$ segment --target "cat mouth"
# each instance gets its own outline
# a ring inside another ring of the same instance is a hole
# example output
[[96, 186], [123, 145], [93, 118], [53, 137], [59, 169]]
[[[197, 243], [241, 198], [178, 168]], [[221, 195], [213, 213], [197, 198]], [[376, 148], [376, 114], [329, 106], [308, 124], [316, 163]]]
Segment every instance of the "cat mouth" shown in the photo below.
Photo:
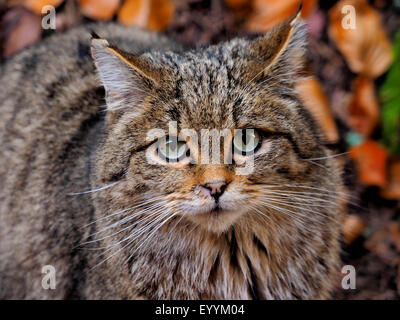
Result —
[[225, 210], [224, 210], [218, 206], [215, 207], [215, 208], [210, 211], [211, 216], [212, 215], [216, 215], [215, 216], [223, 214], [223, 213], [227, 211]]
[[220, 216], [227, 213], [229, 211], [224, 209], [220, 206], [220, 204], [219, 203], [215, 203], [214, 208], [210, 210], [208, 214], [215, 217]]

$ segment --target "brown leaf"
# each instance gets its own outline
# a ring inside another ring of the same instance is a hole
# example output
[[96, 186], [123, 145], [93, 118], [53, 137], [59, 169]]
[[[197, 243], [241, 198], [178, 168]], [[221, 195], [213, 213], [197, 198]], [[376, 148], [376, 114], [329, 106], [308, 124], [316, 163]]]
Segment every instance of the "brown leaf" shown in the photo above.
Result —
[[400, 252], [400, 224], [394, 221], [390, 221], [388, 224], [389, 231], [392, 241], [394, 244], [398, 252]]
[[359, 216], [351, 214], [352, 215], [347, 215], [344, 219], [342, 226], [342, 232], [347, 244], [351, 244], [352, 243], [361, 235], [364, 230], [366, 226], [362, 219]]
[[82, 14], [90, 18], [95, 19], [104, 20], [108, 20], [112, 18], [118, 9], [121, 0], [78, 0], [80, 5]]
[[397, 283], [397, 291], [400, 296], [400, 258], [398, 258], [398, 274], [397, 278], [398, 276]]
[[[246, 25], [246, 29], [252, 32], [264, 32], [270, 29], [277, 24], [283, 21], [296, 13], [302, 0], [253, 0], [253, 11], [248, 20]], [[303, 0], [302, 17], [307, 18], [311, 12], [315, 9], [317, 1], [315, 0]]]
[[371, 135], [377, 124], [379, 119], [379, 104], [378, 99], [375, 93], [375, 88], [373, 80], [364, 76], [358, 76], [355, 80], [353, 84], [354, 95], [349, 106], [349, 126], [353, 128], [358, 132], [367, 137]]
[[335, 143], [338, 141], [339, 137], [336, 125], [331, 113], [331, 108], [327, 99], [319, 82], [317, 78], [312, 76], [307, 79], [297, 84], [296, 89], [304, 105], [319, 124], [322, 129], [325, 136], [330, 143]]
[[393, 244], [388, 228], [385, 226], [374, 231], [364, 244], [365, 248], [372, 252], [376, 254], [386, 263], [392, 266], [396, 266], [398, 262], [398, 258], [396, 253], [391, 247]]
[[41, 25], [41, 17], [33, 13], [22, 7], [16, 7], [9, 10], [3, 18], [2, 24], [7, 25], [12, 24], [10, 31], [6, 36], [3, 55], [7, 57], [38, 41], [41, 37], [42, 30]]
[[386, 170], [387, 154], [386, 150], [382, 147], [376, 142], [372, 140], [366, 140], [363, 144], [353, 147], [349, 151], [349, 155], [354, 160], [358, 170], [359, 179], [366, 185], [371, 185], [378, 186], [383, 188], [387, 185]]
[[12, 4], [22, 4], [28, 9], [37, 14], [42, 14], [42, 8], [45, 6], [49, 5], [55, 7], [55, 8], [59, 6], [63, 1], [64, 0], [19, 0], [15, 1], [16, 0], [12, 1]]
[[[333, 7], [329, 13], [330, 19], [329, 34], [336, 43], [339, 49], [344, 56], [351, 70], [356, 73], [361, 73], [369, 77], [374, 78], [378, 77], [386, 71], [392, 62], [392, 46], [381, 23], [379, 15], [374, 8], [369, 5], [366, 0], [342, 0]], [[351, 5], [355, 8], [356, 18], [356, 29], [344, 29], [341, 22], [346, 15], [341, 12], [344, 5]]]
[[394, 200], [400, 200], [400, 160], [398, 159], [396, 160], [390, 161], [388, 168], [388, 183], [387, 187], [383, 190], [382, 190], [381, 194], [384, 198]]
[[251, 0], [224, 0], [224, 1], [227, 5], [237, 16], [241, 17], [245, 17], [250, 13], [252, 9], [253, 1]]
[[166, 28], [172, 19], [174, 12], [174, 7], [171, 0], [126, 0], [118, 13], [118, 21], [126, 25], [132, 26], [132, 25], [156, 31], [162, 30]]

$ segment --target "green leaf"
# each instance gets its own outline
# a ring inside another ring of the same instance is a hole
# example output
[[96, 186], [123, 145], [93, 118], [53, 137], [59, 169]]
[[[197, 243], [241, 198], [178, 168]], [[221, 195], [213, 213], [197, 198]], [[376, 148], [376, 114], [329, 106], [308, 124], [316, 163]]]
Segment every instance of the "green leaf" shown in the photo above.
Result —
[[383, 142], [388, 148], [392, 154], [400, 156], [400, 32], [398, 32], [395, 37], [394, 52], [394, 62], [390, 68], [384, 83], [380, 89], [380, 96], [382, 103], [382, 115], [383, 137]]

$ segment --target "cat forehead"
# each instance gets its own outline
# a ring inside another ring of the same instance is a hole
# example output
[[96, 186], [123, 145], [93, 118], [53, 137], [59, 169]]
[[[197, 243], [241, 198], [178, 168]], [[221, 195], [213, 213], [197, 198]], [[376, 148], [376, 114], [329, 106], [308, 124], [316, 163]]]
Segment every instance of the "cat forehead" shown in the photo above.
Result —
[[231, 46], [212, 46], [207, 48], [194, 51], [190, 51], [182, 54], [167, 53], [159, 57], [163, 64], [171, 67], [172, 86], [174, 86], [172, 101], [166, 103], [165, 107], [169, 120], [180, 121], [197, 129], [206, 128], [232, 127], [234, 123], [234, 108], [235, 100], [239, 98], [240, 90], [238, 81], [239, 77], [238, 73], [233, 62]]
[[245, 58], [246, 47], [248, 49], [246, 40], [242, 39], [234, 39], [232, 41], [202, 48], [177, 53], [175, 52], [170, 52], [154, 54], [155, 53], [149, 54], [149, 57], [157, 59], [160, 64], [169, 66], [172, 71], [184, 78], [189, 80], [198, 77], [202, 77], [206, 75], [212, 75], [217, 72], [223, 72], [227, 69], [233, 73]]

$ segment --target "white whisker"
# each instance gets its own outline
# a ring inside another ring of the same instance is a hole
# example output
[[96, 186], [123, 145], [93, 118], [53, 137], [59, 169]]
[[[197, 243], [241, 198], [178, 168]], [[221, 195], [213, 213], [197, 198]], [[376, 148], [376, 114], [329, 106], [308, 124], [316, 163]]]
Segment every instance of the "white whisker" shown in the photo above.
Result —
[[71, 193], [67, 193], [68, 196], [76, 195], [80, 195], [85, 194], [92, 193], [104, 190], [110, 188], [120, 182], [118, 181], [96, 189], [84, 191], [82, 192]]

